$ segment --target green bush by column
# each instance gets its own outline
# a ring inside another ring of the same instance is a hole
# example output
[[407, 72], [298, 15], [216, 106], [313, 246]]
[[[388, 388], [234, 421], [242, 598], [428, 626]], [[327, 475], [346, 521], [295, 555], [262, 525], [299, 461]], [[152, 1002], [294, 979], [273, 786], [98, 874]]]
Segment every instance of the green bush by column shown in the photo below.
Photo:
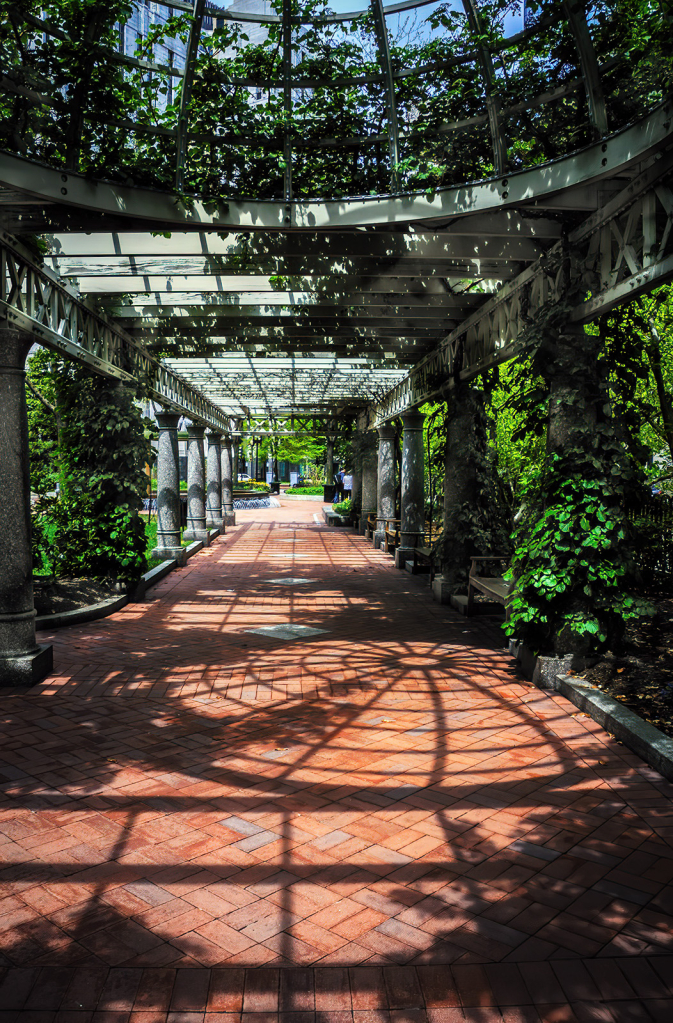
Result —
[[36, 391], [42, 395], [42, 387], [53, 395], [53, 412], [58, 425], [58, 475], [60, 491], [57, 497], [41, 498], [34, 512], [34, 560], [59, 575], [91, 576], [128, 583], [138, 578], [146, 568], [146, 542], [144, 522], [138, 514], [148, 484], [144, 469], [149, 453], [145, 419], [135, 400], [135, 387], [90, 373], [86, 368], [49, 357], [30, 364], [31, 377]]

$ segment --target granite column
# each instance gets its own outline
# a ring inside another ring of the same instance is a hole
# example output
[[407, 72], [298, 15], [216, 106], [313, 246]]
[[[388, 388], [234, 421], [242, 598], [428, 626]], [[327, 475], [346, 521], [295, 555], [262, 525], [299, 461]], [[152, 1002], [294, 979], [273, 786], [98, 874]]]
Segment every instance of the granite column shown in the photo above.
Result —
[[395, 493], [396, 489], [395, 468], [395, 428], [391, 425], [387, 424], [378, 428], [379, 443], [378, 452], [377, 497], [377, 519], [376, 530], [373, 537], [373, 546], [378, 549], [385, 540], [386, 521], [395, 517]]
[[186, 559], [185, 551], [181, 544], [178, 427], [181, 417], [178, 413], [166, 411], [157, 413], [156, 418], [159, 431], [157, 461], [157, 546], [152, 553], [152, 557], [177, 560], [179, 564], [184, 564]]
[[208, 529], [217, 529], [224, 533], [224, 524], [222, 512], [222, 494], [221, 455], [222, 435], [217, 431], [207, 430], [208, 444], [206, 500], [206, 525]]
[[187, 427], [188, 439], [188, 491], [187, 528], [184, 533], [184, 539], [192, 542], [201, 541], [206, 545], [210, 542], [206, 522], [205, 497], [205, 464], [204, 441], [205, 427], [192, 424]]
[[0, 331], [0, 477], [2, 481], [2, 497], [0, 501], [0, 661], [0, 686], [29, 686], [43, 679], [52, 670], [52, 646], [38, 646], [36, 639], [32, 573], [28, 428], [25, 395], [25, 361], [34, 339], [29, 333], [4, 327]]
[[425, 415], [413, 410], [405, 413], [402, 417], [404, 431], [401, 473], [401, 510], [400, 545], [395, 553], [395, 566], [403, 570], [407, 561], [412, 560], [414, 548], [422, 545], [425, 522], [425, 486], [423, 426]]

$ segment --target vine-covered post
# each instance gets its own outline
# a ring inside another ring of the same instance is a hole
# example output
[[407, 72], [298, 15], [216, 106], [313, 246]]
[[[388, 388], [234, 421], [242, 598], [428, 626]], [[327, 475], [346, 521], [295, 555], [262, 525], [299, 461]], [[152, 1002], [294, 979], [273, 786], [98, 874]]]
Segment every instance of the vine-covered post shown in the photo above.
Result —
[[377, 454], [375, 438], [374, 434], [365, 434], [363, 440], [361, 471], [361, 511], [359, 523], [359, 532], [363, 536], [367, 529], [367, 522], [369, 515], [376, 513], [377, 499]]
[[404, 430], [401, 472], [401, 509], [400, 544], [395, 553], [395, 566], [403, 570], [407, 561], [412, 560], [414, 548], [422, 544], [425, 523], [424, 458], [424, 440], [423, 429], [425, 415], [413, 409], [402, 416]]
[[236, 451], [231, 434], [225, 434], [222, 441], [221, 450], [221, 469], [222, 491], [221, 498], [222, 502], [221, 511], [222, 518], [225, 526], [235, 524], [235, 515], [233, 505], [233, 491], [235, 475]]
[[152, 553], [152, 557], [164, 559], [174, 559], [180, 564], [184, 564], [186, 560], [185, 549], [181, 546], [178, 429], [181, 416], [176, 412], [161, 411], [156, 416], [159, 432], [157, 462], [157, 546]]
[[[447, 394], [447, 410], [444, 422], [445, 430], [443, 516], [443, 537], [447, 539], [439, 545], [439, 572], [433, 580], [433, 595], [440, 603], [447, 603], [465, 584], [471, 556], [477, 552], [474, 535], [482, 524], [479, 520], [480, 492], [479, 470], [487, 443], [483, 428], [483, 393], [459, 384]], [[496, 554], [500, 551], [483, 552]]]
[[0, 686], [30, 685], [43, 679], [52, 670], [52, 646], [38, 646], [36, 638], [32, 574], [28, 426], [25, 393], [25, 361], [33, 341], [31, 334], [0, 326], [0, 477], [2, 481], [2, 498], [0, 502], [0, 654]]
[[387, 424], [378, 428], [379, 443], [378, 452], [377, 499], [377, 517], [376, 530], [373, 537], [373, 546], [378, 549], [385, 539], [386, 520], [394, 518], [395, 512], [396, 483], [395, 462], [395, 431], [394, 426]]
[[209, 535], [206, 525], [205, 494], [205, 474], [204, 441], [205, 427], [192, 424], [187, 426], [188, 440], [188, 489], [187, 528], [184, 533], [184, 539], [191, 541], [201, 541], [207, 546], [209, 542]]
[[206, 508], [206, 524], [208, 529], [217, 529], [224, 533], [224, 526], [222, 510], [222, 486], [221, 463], [221, 451], [222, 435], [218, 432], [209, 429], [206, 434], [208, 441], [207, 469]]
[[529, 347], [532, 371], [545, 385], [528, 409], [531, 427], [540, 422], [540, 413], [547, 411], [547, 453], [543, 465], [530, 475], [522, 492], [522, 507], [517, 517], [512, 568], [516, 581], [509, 605], [508, 634], [522, 643], [521, 656], [532, 654], [552, 655], [552, 660], [539, 670], [552, 676], [606, 649], [617, 650], [628, 623], [652, 612], [650, 606], [639, 596], [633, 550], [638, 538], [629, 519], [629, 505], [645, 492], [642, 467], [624, 442], [623, 425], [612, 415], [607, 362], [601, 333], [567, 325], [562, 309], [555, 323], [544, 325], [534, 336]]

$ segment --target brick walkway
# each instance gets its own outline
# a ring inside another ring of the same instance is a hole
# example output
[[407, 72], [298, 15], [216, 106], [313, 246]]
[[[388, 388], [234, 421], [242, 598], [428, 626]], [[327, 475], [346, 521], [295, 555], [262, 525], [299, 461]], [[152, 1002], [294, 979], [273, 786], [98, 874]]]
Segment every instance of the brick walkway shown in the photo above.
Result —
[[[101, 622], [53, 633], [56, 674], [32, 690], [3, 691], [0, 757], [0, 1023], [357, 1023], [629, 1021], [673, 1019], [671, 787], [562, 698], [542, 693], [518, 679], [491, 623], [464, 619], [431, 601], [425, 579], [394, 571], [391, 560], [348, 531], [326, 530], [312, 520], [319, 504], [288, 504], [279, 510], [239, 513], [239, 526], [152, 590], [148, 599]], [[320, 631], [296, 635], [250, 632], [289, 624]], [[268, 580], [309, 579], [286, 587]]]

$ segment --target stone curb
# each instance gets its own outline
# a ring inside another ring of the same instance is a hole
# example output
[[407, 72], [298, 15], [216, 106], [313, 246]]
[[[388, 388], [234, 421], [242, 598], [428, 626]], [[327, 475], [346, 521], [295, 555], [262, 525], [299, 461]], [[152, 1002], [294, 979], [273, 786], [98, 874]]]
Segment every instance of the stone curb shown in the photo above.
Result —
[[673, 781], [673, 739], [669, 737], [619, 702], [588, 682], [565, 675], [558, 675], [555, 688], [581, 710], [587, 713], [599, 724], [666, 778]]
[[326, 524], [333, 527], [347, 527], [351, 526], [352, 522], [350, 517], [346, 517], [332, 511], [331, 507], [327, 506], [322, 508], [323, 518]]
[[167, 559], [144, 574], [139, 581], [135, 589], [129, 596], [129, 602], [134, 603], [142, 601], [148, 589], [159, 582], [178, 565], [175, 559]]
[[278, 496], [281, 499], [285, 499], [295, 501], [324, 502], [324, 497], [321, 495], [292, 495], [282, 491]]
[[43, 630], [90, 622], [106, 617], [124, 607], [129, 601], [129, 597], [125, 594], [92, 605], [50, 615], [38, 616], [35, 620], [36, 630]]

